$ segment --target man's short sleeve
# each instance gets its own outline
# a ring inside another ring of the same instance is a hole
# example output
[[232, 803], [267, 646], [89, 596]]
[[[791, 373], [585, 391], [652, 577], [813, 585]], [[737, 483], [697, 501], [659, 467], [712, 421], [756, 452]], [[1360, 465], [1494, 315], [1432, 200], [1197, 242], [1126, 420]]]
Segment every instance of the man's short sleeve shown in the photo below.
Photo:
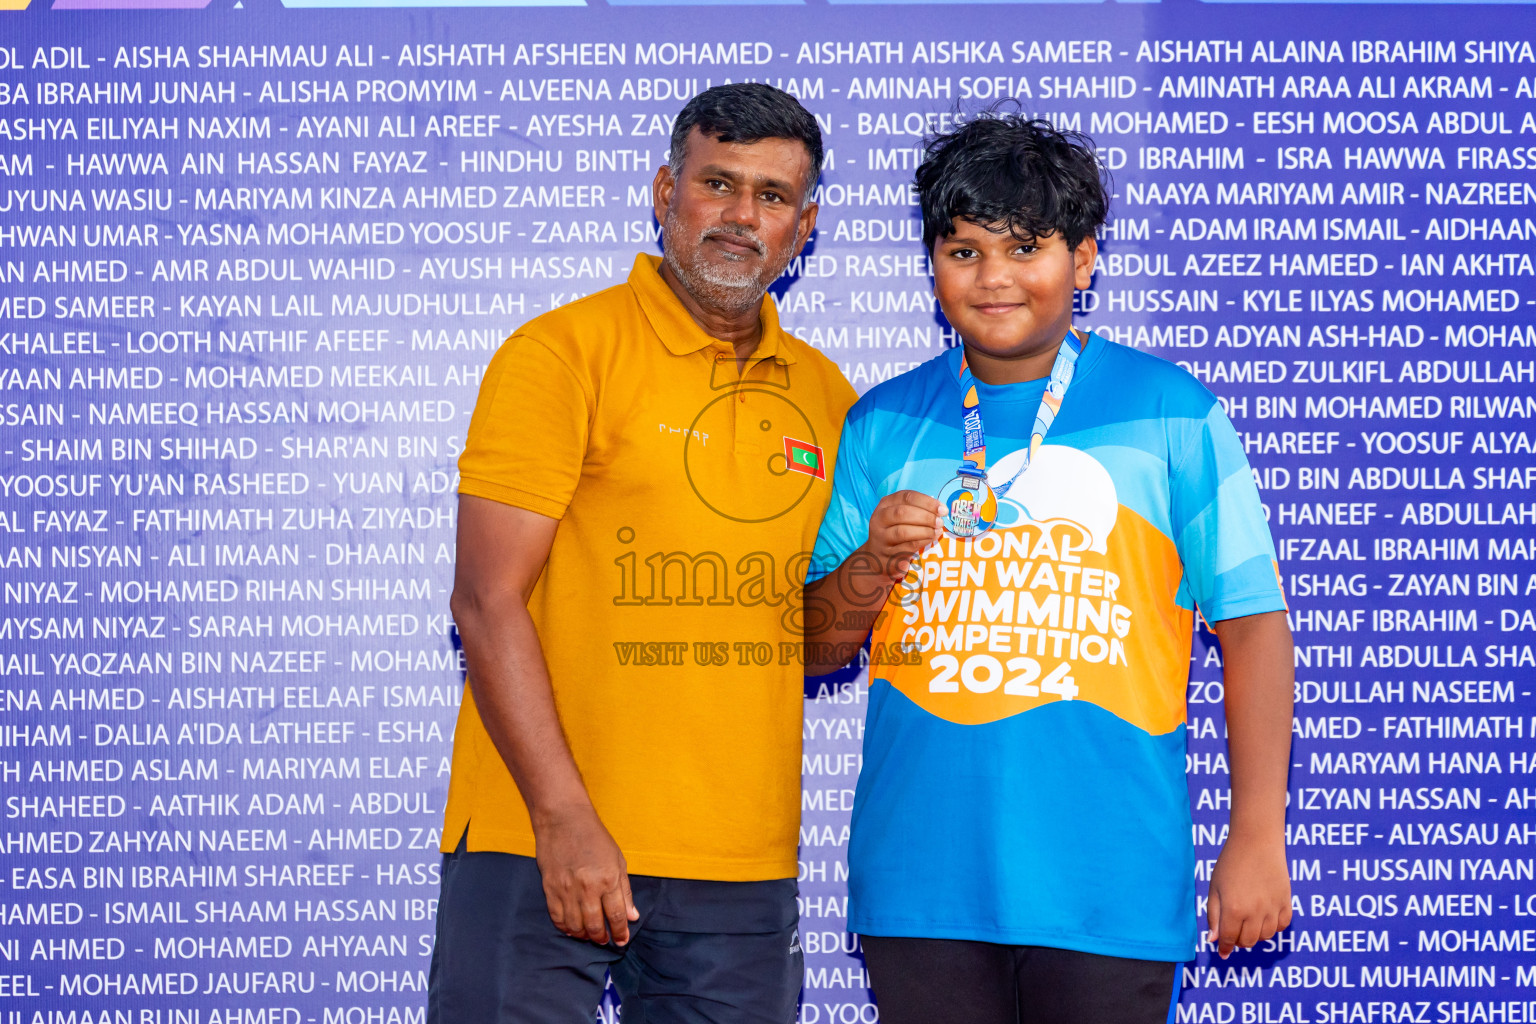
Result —
[[545, 343], [520, 333], [505, 341], [487, 368], [459, 463], [460, 479], [459, 493], [490, 499], [557, 519], [563, 517], [579, 482], [590, 431], [591, 396], [571, 367]]
[[1220, 405], [1213, 403], [1204, 420], [1196, 425], [1172, 474], [1172, 525], [1176, 545], [1184, 566], [1186, 586], [1207, 622], [1211, 622], [1286, 608], [1272, 541], [1253, 476], [1237, 434]]
[[867, 540], [869, 518], [878, 502], [867, 468], [863, 424], [865, 417], [859, 416], [857, 406], [844, 423], [834, 470], [832, 494], [818, 534], [807, 576], [808, 583], [828, 575]]

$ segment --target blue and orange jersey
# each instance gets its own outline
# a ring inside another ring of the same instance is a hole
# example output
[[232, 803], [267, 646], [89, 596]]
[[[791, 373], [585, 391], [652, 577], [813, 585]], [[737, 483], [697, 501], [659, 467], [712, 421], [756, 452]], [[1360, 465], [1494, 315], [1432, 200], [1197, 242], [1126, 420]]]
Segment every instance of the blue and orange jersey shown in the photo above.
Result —
[[[1215, 397], [1182, 368], [1092, 335], [1052, 429], [1025, 472], [997, 500], [995, 528], [975, 538], [948, 537], [926, 550], [892, 595], [873, 631], [870, 703], [849, 848], [851, 932], [1043, 945], [1139, 959], [1187, 960], [1197, 939], [1190, 812], [1184, 776], [1186, 694], [1195, 608], [1210, 622], [1285, 608], [1271, 538], [1243, 445]], [[935, 495], [955, 474], [962, 448], [957, 349], [867, 392], [851, 411], [844, 428], [831, 501], [814, 552], [812, 577], [832, 571], [866, 540], [870, 514], [882, 496], [905, 488]], [[994, 493], [1019, 470], [1046, 381], [977, 386], [990, 446], [1001, 454], [987, 470]]]

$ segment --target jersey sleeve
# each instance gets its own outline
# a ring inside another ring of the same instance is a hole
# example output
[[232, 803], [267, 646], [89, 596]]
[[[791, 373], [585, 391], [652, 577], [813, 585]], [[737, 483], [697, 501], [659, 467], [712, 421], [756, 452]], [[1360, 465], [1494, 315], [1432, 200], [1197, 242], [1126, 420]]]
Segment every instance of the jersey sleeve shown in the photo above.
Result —
[[557, 519], [564, 517], [579, 480], [589, 437], [593, 398], [574, 370], [545, 342], [519, 333], [506, 340], [492, 360], [482, 384], [459, 465], [460, 477], [459, 493], [493, 500]]
[[869, 519], [879, 499], [870, 478], [866, 461], [864, 421], [856, 406], [844, 423], [834, 469], [832, 494], [818, 533], [807, 575], [807, 583], [813, 582], [831, 573], [867, 540]]
[[1204, 420], [1197, 423], [1171, 476], [1172, 525], [1189, 592], [1207, 622], [1286, 609], [1273, 543], [1252, 472], [1235, 429], [1219, 404], [1213, 402]]

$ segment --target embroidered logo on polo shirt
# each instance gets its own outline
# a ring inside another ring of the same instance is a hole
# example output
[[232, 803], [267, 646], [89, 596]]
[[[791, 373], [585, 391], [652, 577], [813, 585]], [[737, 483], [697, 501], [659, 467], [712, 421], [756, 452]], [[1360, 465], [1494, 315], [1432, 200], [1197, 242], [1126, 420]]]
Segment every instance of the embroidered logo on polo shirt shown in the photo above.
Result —
[[820, 447], [787, 436], [783, 438], [787, 468], [792, 471], [809, 475], [819, 480], [826, 480], [823, 451]]

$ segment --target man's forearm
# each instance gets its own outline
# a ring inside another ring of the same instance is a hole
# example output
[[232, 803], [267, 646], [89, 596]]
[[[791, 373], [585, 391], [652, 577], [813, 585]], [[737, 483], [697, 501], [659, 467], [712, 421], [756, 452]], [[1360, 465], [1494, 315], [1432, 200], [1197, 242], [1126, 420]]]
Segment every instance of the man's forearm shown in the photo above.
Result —
[[834, 572], [811, 584], [805, 589], [806, 651], [806, 670], [809, 675], [825, 674], [848, 664], [868, 637], [887, 601], [893, 582], [873, 554], [861, 547], [847, 558]]
[[521, 595], [507, 594], [499, 599], [481, 600], [455, 597], [455, 615], [468, 663], [468, 678], [483, 725], [518, 786], [536, 827], [543, 817], [592, 806], [559, 720], [548, 672], [537, 633]]
[[1291, 635], [1283, 612], [1276, 611], [1222, 621], [1213, 625], [1221, 641], [1225, 671], [1226, 716], [1231, 769], [1231, 832], [1252, 837], [1283, 836], [1293, 711], [1294, 659]]

